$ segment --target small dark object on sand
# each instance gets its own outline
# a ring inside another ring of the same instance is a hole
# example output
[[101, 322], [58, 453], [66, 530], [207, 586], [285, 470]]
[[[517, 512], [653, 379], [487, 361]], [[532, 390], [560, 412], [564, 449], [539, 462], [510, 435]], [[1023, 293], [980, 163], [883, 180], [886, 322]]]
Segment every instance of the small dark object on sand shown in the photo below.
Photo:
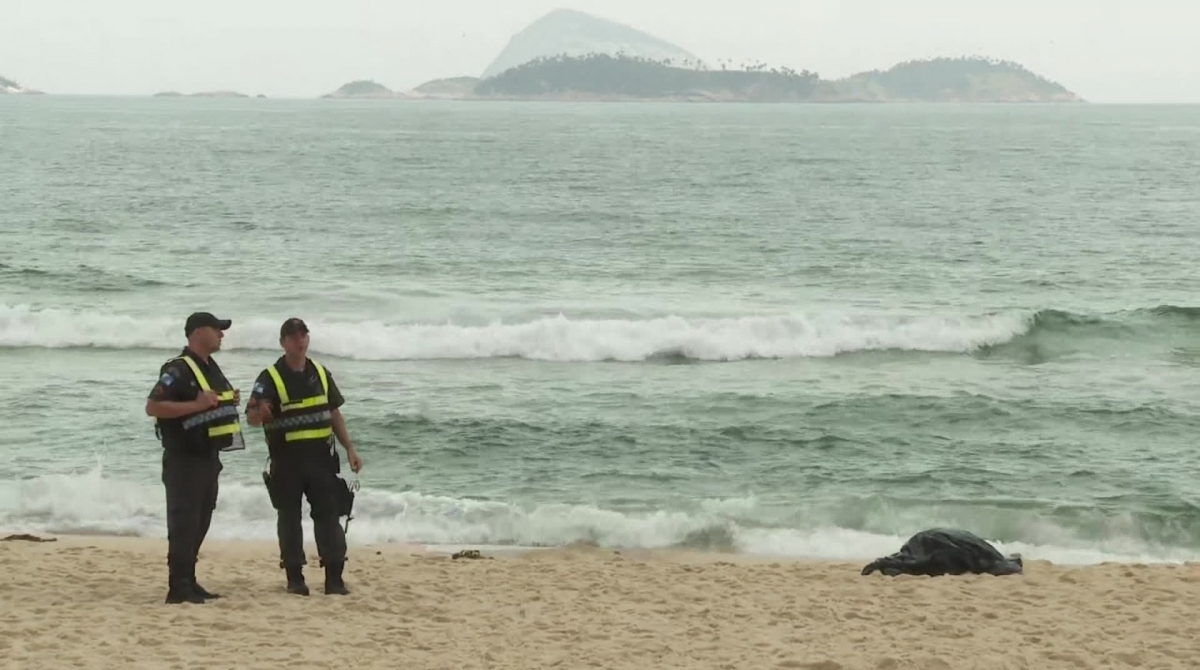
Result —
[[18, 541], [41, 542], [53, 542], [57, 541], [57, 538], [43, 538], [28, 534], [13, 534], [0, 539], [0, 541]]
[[467, 549], [455, 553], [450, 557], [453, 559], [465, 558], [472, 559], [492, 558], [482, 556], [479, 550], [473, 549]]
[[969, 531], [954, 529], [928, 529], [917, 533], [906, 542], [899, 552], [876, 560], [864, 567], [861, 574], [868, 575], [877, 570], [890, 577], [903, 574], [928, 576], [972, 574], [1010, 575], [1023, 573], [1023, 564], [1019, 553], [1006, 557], [990, 544]]

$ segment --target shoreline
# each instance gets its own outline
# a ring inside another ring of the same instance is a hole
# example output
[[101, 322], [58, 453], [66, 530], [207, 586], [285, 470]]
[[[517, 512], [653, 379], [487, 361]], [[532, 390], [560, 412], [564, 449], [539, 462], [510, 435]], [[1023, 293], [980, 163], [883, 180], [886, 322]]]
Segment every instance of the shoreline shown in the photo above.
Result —
[[[432, 542], [401, 540], [360, 540], [351, 533], [347, 538], [348, 552], [406, 552], [427, 556], [441, 557], [468, 550], [474, 550], [495, 558], [519, 556], [532, 553], [585, 551], [604, 552], [655, 559], [749, 563], [775, 562], [780, 563], [817, 564], [857, 571], [875, 559], [899, 550], [908, 537], [897, 537], [894, 543], [869, 555], [865, 553], [822, 556], [793, 554], [740, 548], [722, 545], [696, 546], [681, 544], [651, 547], [601, 544], [584, 540], [563, 544], [504, 544], [457, 542]], [[1026, 564], [1037, 564], [1059, 569], [1083, 569], [1101, 566], [1200, 566], [1200, 556], [1156, 556], [1114, 553], [1078, 560], [1037, 556], [1038, 552], [989, 540], [1003, 554], [1021, 553]], [[115, 545], [125, 549], [143, 548], [167, 541], [165, 535], [140, 535], [133, 532], [110, 532], [89, 528], [77, 530], [16, 527], [7, 529], [0, 527], [0, 544], [10, 535], [29, 535], [59, 542], [92, 544], [99, 546]], [[271, 525], [271, 537], [222, 537], [213, 532], [205, 542], [204, 550], [211, 544], [269, 553], [278, 549]], [[311, 521], [305, 516], [302, 521], [307, 553], [316, 556]], [[1059, 552], [1087, 554], [1090, 550], [1059, 548]]]
[[[399, 556], [444, 559], [465, 551], [477, 551], [486, 559], [524, 559], [540, 555], [619, 556], [626, 559], [701, 564], [707, 563], [760, 564], [766, 563], [816, 565], [858, 573], [868, 561], [804, 558], [723, 550], [676, 547], [651, 548], [633, 547], [608, 547], [585, 542], [553, 546], [479, 544], [475, 543], [372, 542], [367, 543], [348, 541], [347, 552], [350, 557]], [[50, 547], [91, 548], [147, 555], [162, 555], [165, 564], [167, 541], [165, 537], [61, 531], [52, 532], [0, 529], [0, 549], [7, 545], [24, 545]], [[278, 545], [275, 539], [223, 539], [210, 538], [205, 540], [200, 553], [201, 564], [206, 554], [250, 556], [262, 557], [264, 565], [274, 570], [278, 561]], [[305, 519], [305, 550], [310, 567], [317, 565], [317, 552], [311, 528]], [[1088, 565], [1056, 565], [1062, 568], [1092, 567]], [[1048, 561], [1026, 561], [1026, 564], [1035, 563], [1054, 565]], [[36, 540], [21, 538], [8, 539], [12, 536], [27, 536]], [[1115, 562], [1104, 565], [1129, 565]]]
[[[349, 555], [404, 555], [428, 558], [447, 558], [462, 551], [477, 551], [486, 558], [499, 559], [527, 558], [539, 555], [559, 555], [620, 556], [630, 559], [661, 562], [761, 564], [816, 566], [839, 571], [852, 571], [854, 575], [875, 558], [815, 558], [720, 549], [705, 549], [679, 546], [647, 547], [604, 546], [589, 542], [550, 546], [534, 545], [507, 545], [471, 543], [381, 542], [354, 542], [349, 536], [347, 550]], [[165, 560], [167, 541], [165, 537], [90, 532], [9, 530], [0, 529], [0, 546], [15, 545], [85, 547], [141, 553], [161, 553]], [[1086, 571], [1100, 569], [1196, 569], [1200, 577], [1200, 559], [1107, 560], [1089, 563], [1058, 562], [1025, 556], [1024, 561], [1027, 575], [1031, 566], [1052, 572]], [[275, 539], [232, 539], [211, 537], [206, 539], [200, 553], [202, 558], [209, 552], [265, 555], [272, 566], [277, 563], [278, 544]], [[310, 525], [305, 518], [305, 550], [309, 557], [309, 563], [315, 565], [317, 555]], [[900, 550], [901, 542], [886, 553]], [[27, 536], [41, 540], [33, 540], [11, 536]]]
[[482, 552], [482, 559], [455, 559], [426, 545], [351, 546], [345, 573], [350, 596], [326, 596], [312, 541], [307, 542], [309, 598], [286, 594], [274, 541], [207, 540], [196, 570], [201, 584], [224, 597], [201, 605], [166, 605], [166, 543], [163, 539], [36, 534], [53, 542], [0, 541], [2, 608], [9, 635], [0, 637], [0, 649], [13, 667], [126, 668], [203, 667], [255, 670], [352, 664], [356, 668], [806, 668], [819, 670], [1188, 667], [1200, 652], [1200, 623], [1190, 612], [1200, 596], [1200, 564], [1110, 564], [1070, 567], [1029, 560], [1023, 576], [861, 577], [858, 563], [773, 559], [712, 552], [602, 549], [594, 546]]

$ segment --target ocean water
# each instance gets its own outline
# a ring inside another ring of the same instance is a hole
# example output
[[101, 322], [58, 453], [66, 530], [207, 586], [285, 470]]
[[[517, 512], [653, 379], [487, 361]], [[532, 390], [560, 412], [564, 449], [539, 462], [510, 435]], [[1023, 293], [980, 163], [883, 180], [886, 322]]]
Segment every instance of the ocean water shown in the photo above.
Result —
[[[439, 103], [38, 97], [0, 97], [0, 399], [0, 529], [165, 536], [159, 448], [142, 406], [161, 363], [183, 345], [182, 319], [201, 308], [234, 319], [218, 361], [244, 391], [278, 354], [278, 323], [299, 315], [312, 326], [312, 353], [332, 370], [349, 402], [343, 410], [366, 463], [349, 542], [548, 546], [584, 541], [606, 546], [677, 547], [807, 558], [867, 559], [896, 550], [908, 535], [935, 524], [968, 528], [1025, 557], [1067, 563], [1200, 559], [1200, 181], [1200, 108], [1106, 106], [799, 106]], [[274, 517], [259, 477], [266, 455], [261, 435], [251, 431], [247, 451], [227, 455], [211, 537], [273, 539]]]

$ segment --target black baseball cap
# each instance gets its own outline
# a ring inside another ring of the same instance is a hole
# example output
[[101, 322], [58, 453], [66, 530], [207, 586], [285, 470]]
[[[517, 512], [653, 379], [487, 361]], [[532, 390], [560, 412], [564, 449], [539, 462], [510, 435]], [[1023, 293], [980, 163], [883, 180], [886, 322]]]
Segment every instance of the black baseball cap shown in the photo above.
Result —
[[282, 325], [280, 331], [280, 337], [286, 337], [295, 334], [302, 334], [310, 332], [307, 326], [302, 319], [294, 317], [286, 320]]
[[223, 331], [231, 327], [231, 320], [227, 319], [219, 319], [212, 314], [207, 312], [197, 312], [190, 315], [187, 319], [185, 326], [185, 335], [189, 336], [195, 329], [203, 327], [212, 327]]

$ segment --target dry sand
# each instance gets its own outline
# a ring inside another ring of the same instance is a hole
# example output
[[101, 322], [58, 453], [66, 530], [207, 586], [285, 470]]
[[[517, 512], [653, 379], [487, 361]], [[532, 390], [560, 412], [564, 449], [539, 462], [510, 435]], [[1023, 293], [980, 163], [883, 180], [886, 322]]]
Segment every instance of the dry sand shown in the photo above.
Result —
[[726, 555], [635, 552], [582, 548], [495, 555], [494, 560], [453, 559], [417, 546], [352, 548], [346, 576], [351, 596], [324, 596], [312, 546], [308, 573], [311, 597], [287, 595], [273, 543], [207, 542], [197, 571], [202, 584], [226, 597], [201, 605], [165, 605], [165, 541], [64, 536], [51, 543], [0, 541], [0, 667], [29, 669], [88, 668], [257, 669], [671, 668], [921, 669], [1200, 668], [1200, 565], [1168, 566], [1114, 565], [1074, 568], [1029, 561], [1024, 576], [907, 577], [859, 576], [860, 564], [747, 560]]

